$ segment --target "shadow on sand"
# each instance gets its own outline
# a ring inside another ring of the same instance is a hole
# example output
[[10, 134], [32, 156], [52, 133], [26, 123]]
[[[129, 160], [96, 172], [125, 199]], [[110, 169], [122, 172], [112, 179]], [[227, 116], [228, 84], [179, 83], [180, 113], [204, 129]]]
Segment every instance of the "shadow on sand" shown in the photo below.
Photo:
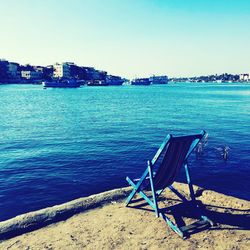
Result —
[[[186, 230], [187, 237], [189, 237], [193, 234], [198, 233], [207, 229], [210, 230], [250, 230], [250, 209], [236, 209], [228, 207], [223, 206], [219, 206], [204, 204], [199, 200], [196, 201], [202, 211], [202, 213], [210, 219], [215, 224], [211, 227], [203, 222], [202, 224], [198, 214], [194, 212], [193, 205], [189, 202], [184, 203], [177, 199], [167, 199], [162, 197], [157, 200], [160, 202], [160, 209], [162, 213], [173, 218], [176, 225], [180, 228], [185, 228]], [[147, 205], [142, 198], [133, 201], [129, 206], [131, 208], [143, 210], [148, 211], [154, 213], [154, 210]], [[187, 225], [186, 222], [187, 219], [191, 223]], [[170, 203], [171, 206], [166, 206], [166, 203]], [[176, 203], [178, 204], [171, 205], [171, 204]]]

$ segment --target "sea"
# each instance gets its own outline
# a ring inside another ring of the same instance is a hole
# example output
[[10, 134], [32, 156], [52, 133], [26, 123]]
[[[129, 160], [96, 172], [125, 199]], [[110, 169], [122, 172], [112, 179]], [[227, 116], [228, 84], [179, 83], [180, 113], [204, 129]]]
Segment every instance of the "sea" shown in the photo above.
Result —
[[[146, 166], [147, 160], [151, 159], [167, 134], [182, 135], [197, 133], [204, 129], [208, 135], [202, 154], [198, 157], [194, 153], [190, 158], [190, 166], [193, 183], [203, 188], [250, 201], [250, 84], [238, 83], [217, 84], [213, 83], [170, 83], [166, 85], [136, 86], [83, 87], [74, 89], [43, 89], [41, 85], [24, 85], [18, 84], [0, 85], [0, 221], [28, 212], [63, 203], [81, 197], [113, 189], [127, 186], [126, 176], [133, 178], [140, 177]], [[228, 160], [223, 160], [223, 152], [225, 148], [228, 153]], [[184, 183], [183, 170], [177, 180]]]

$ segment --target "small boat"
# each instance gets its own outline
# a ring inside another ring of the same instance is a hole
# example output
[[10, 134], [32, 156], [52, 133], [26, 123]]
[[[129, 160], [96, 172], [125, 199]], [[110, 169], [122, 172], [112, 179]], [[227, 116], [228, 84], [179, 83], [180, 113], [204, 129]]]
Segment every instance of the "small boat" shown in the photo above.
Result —
[[43, 84], [43, 88], [76, 88], [80, 87], [80, 83], [74, 80], [58, 80], [56, 81], [45, 81], [41, 84]]

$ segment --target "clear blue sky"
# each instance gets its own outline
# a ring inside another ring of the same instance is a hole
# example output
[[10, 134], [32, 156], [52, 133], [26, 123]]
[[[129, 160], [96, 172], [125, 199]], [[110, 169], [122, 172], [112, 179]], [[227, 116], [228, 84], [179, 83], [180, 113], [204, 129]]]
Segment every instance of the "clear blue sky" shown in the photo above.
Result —
[[79, 65], [95, 67], [116, 74], [131, 78], [137, 76], [147, 76], [153, 74], [166, 74], [170, 76], [186, 76], [226, 72], [237, 73], [250, 72], [250, 0], [244, 0], [10, 0], [0, 0], [0, 58], [19, 62], [23, 64], [29, 63], [39, 65], [45, 65], [65, 61], [73, 61]]

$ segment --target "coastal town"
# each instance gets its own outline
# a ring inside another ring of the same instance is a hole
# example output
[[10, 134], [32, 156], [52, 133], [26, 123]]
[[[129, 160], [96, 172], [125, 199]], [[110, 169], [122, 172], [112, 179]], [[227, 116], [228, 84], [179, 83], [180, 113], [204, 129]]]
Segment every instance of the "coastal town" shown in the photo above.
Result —
[[[74, 87], [79, 87], [80, 85], [97, 86], [122, 85], [124, 84], [139, 85], [166, 84], [169, 82], [199, 82], [203, 83], [207, 82], [218, 83], [229, 82], [227, 83], [236, 82], [250, 82], [250, 73], [234, 74], [227, 73], [216, 75], [218, 74], [206, 76], [190, 77], [168, 78], [166, 75], [162, 76], [153, 76], [146, 78], [137, 78], [130, 80], [122, 77], [108, 74], [108, 71], [98, 70], [93, 67], [79, 66], [72, 62], [54, 63], [56, 64], [45, 66], [36, 66], [28, 64], [24, 65], [15, 62], [11, 62], [2, 58], [0, 61], [0, 84], [42, 84], [46, 87], [66, 86], [71, 84]], [[66, 81], [67, 85], [63, 85]]]
[[223, 74], [218, 74], [205, 76], [191, 77], [185, 77], [175, 78], [171, 78], [170, 81], [175, 82], [204, 82], [221, 83], [226, 82], [230, 83], [235, 82], [250, 82], [250, 75], [249, 73], [237, 74], [233, 74], [225, 73]]
[[79, 66], [72, 62], [56, 63], [52, 65], [45, 66], [21, 65], [15, 62], [10, 62], [6, 60], [0, 60], [0, 83], [17, 83], [24, 84], [28, 83], [35, 84], [40, 84], [43, 82], [50, 82], [61, 79], [66, 80], [73, 80], [77, 81], [81, 84], [95, 85], [96, 84], [102, 85], [113, 84], [121, 84], [127, 80], [127, 79], [117, 76], [107, 74], [107, 71], [98, 70], [92, 67]]

